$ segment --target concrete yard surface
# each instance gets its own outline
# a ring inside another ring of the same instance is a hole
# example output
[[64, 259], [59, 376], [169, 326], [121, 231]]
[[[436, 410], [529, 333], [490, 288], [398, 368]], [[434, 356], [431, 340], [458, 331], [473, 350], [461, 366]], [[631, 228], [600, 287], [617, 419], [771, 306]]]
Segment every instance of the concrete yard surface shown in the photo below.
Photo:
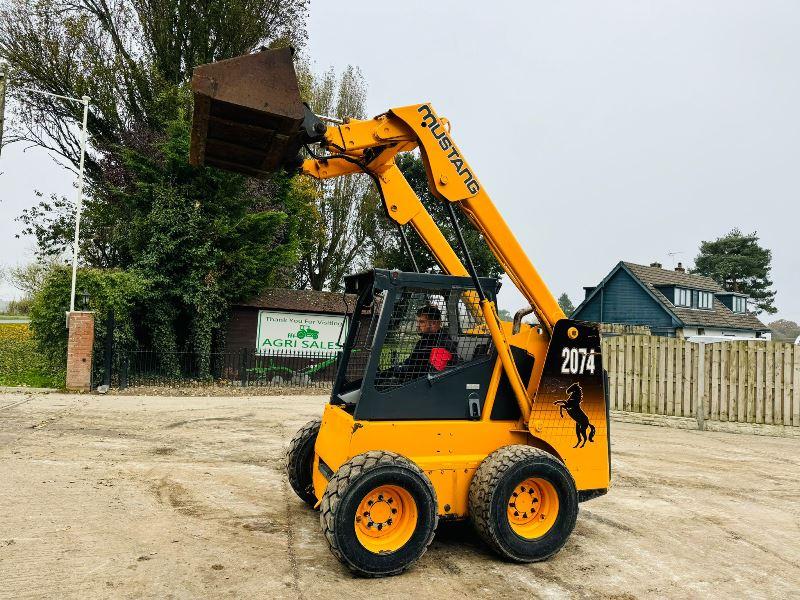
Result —
[[582, 504], [576, 528], [565, 548], [549, 561], [531, 565], [510, 564], [499, 559], [475, 538], [469, 524], [441, 524], [430, 549], [417, 565], [401, 576], [375, 580], [355, 578], [331, 555], [320, 531], [318, 516], [292, 493], [283, 470], [283, 450], [296, 429], [321, 412], [325, 396], [221, 397], [172, 397], [0, 394], [0, 598], [279, 598], [306, 599], [445, 598], [788, 598], [800, 595], [800, 442], [796, 439], [681, 430], [624, 423], [612, 423], [613, 487], [608, 495]]

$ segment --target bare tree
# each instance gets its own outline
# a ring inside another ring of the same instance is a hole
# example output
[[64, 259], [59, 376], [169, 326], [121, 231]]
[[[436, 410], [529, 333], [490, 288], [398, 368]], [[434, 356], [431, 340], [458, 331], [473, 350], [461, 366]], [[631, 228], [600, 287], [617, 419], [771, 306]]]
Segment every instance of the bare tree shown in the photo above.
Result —
[[[342, 286], [344, 275], [367, 265], [366, 245], [376, 227], [380, 200], [371, 180], [364, 174], [354, 174], [315, 183], [314, 222], [309, 225], [314, 231], [304, 249], [297, 274], [297, 286], [303, 288], [339, 290]], [[366, 88], [362, 75], [356, 67], [349, 66], [339, 75], [332, 69], [314, 78], [307, 67], [301, 68], [301, 79], [312, 110], [316, 113], [341, 118], [365, 119]]]
[[[309, 0], [218, 0], [0, 0], [0, 58], [12, 65], [11, 80], [17, 84], [8, 91], [17, 117], [6, 141], [24, 141], [48, 149], [74, 165], [78, 158], [79, 131], [70, 124], [80, 123], [82, 109], [80, 105], [26, 92], [19, 87], [31, 87], [55, 94], [77, 97], [91, 96], [89, 129], [94, 149], [103, 152], [123, 143], [124, 132], [137, 129], [161, 130], [165, 115], [174, 114], [175, 105], [188, 107], [188, 96], [176, 94], [176, 87], [188, 80], [195, 65], [248, 52], [262, 45], [291, 45], [302, 47], [306, 38], [305, 21]], [[90, 179], [98, 178], [100, 170], [95, 153], [87, 156], [87, 173]]]

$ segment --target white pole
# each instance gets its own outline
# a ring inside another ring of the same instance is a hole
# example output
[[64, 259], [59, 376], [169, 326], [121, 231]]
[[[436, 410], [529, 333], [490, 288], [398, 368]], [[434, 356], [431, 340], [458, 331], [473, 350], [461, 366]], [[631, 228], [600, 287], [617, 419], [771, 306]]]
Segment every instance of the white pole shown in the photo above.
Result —
[[84, 106], [83, 121], [83, 128], [81, 133], [80, 146], [79, 176], [78, 181], [77, 209], [76, 214], [75, 230], [73, 247], [72, 266], [71, 294], [70, 303], [70, 312], [74, 312], [75, 308], [76, 281], [80, 223], [82, 210], [83, 198], [84, 169], [85, 151], [87, 136], [87, 127], [89, 103], [90, 98], [83, 95], [82, 100]]

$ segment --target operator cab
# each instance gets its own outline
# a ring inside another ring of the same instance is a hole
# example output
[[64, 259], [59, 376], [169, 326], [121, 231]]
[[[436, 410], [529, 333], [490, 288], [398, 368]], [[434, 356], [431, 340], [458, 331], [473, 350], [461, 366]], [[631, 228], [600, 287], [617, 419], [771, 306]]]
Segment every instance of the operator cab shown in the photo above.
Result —
[[[497, 356], [479, 304], [474, 284], [469, 277], [405, 272], [376, 269], [347, 277], [345, 281], [346, 292], [357, 295], [357, 301], [350, 319], [351, 324], [342, 352], [331, 401], [341, 405], [359, 420], [387, 420], [480, 419]], [[515, 420], [519, 417], [519, 410], [507, 381], [501, 381], [491, 418]], [[494, 302], [500, 286], [498, 279], [481, 278], [481, 285], [488, 299]]]

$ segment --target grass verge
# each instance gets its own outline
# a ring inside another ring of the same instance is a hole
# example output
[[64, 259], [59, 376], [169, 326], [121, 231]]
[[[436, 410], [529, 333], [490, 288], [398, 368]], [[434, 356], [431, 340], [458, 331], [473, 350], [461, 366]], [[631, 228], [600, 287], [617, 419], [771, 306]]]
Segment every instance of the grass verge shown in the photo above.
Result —
[[0, 386], [17, 386], [63, 388], [65, 383], [65, 374], [61, 371], [54, 370], [39, 352], [35, 342], [32, 337], [27, 323], [19, 324], [0, 323]]

